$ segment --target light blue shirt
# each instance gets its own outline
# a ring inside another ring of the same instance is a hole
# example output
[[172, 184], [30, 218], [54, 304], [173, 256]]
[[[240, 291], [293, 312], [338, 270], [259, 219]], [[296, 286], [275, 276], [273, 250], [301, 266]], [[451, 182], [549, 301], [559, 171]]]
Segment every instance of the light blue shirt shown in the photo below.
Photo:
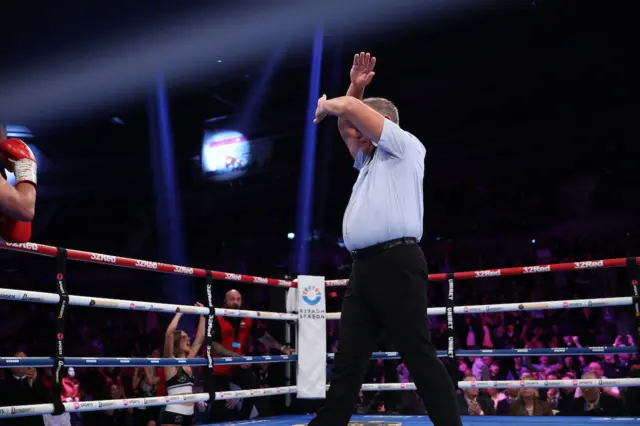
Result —
[[426, 149], [416, 137], [400, 128], [397, 124], [385, 119], [382, 133], [373, 157], [367, 157], [360, 148], [356, 154], [354, 166], [359, 172], [351, 197], [343, 218], [343, 239], [346, 248], [351, 251], [363, 248], [394, 239], [405, 237], [412, 237], [420, 240], [423, 233], [423, 216], [424, 212], [423, 195], [424, 166]]

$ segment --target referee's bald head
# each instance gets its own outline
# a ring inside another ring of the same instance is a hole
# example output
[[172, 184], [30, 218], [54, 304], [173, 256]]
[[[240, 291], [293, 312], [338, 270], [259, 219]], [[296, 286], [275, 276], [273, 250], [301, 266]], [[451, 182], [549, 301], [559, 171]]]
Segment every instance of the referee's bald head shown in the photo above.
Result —
[[5, 124], [1, 124], [0, 122], [0, 141], [5, 140], [7, 137], [7, 128]]

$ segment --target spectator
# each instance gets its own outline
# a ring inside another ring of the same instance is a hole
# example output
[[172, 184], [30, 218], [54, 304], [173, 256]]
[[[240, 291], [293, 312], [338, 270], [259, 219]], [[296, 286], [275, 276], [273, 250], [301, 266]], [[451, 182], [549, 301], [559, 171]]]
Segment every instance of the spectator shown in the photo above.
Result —
[[[402, 392], [402, 401], [401, 412], [405, 414], [420, 415], [424, 415], [426, 411], [422, 400], [415, 391]], [[407, 383], [413, 381], [404, 363], [402, 363], [397, 367], [400, 383]]]
[[[101, 413], [102, 415], [100, 419], [100, 426], [133, 426], [133, 408], [127, 408], [125, 409], [107, 410]], [[122, 385], [114, 383], [110, 387], [110, 399], [126, 399]]]
[[507, 397], [504, 392], [499, 392], [497, 389], [493, 388], [489, 388], [485, 390], [487, 394], [491, 399], [494, 405], [494, 409], [497, 411], [498, 406], [500, 402], [506, 399]]
[[507, 389], [504, 394], [505, 394], [505, 398], [497, 403], [496, 414], [501, 415], [508, 415], [510, 408], [511, 404], [518, 399], [519, 395], [519, 389]]
[[[74, 367], [67, 368], [66, 376], [62, 380], [61, 398], [62, 402], [78, 402], [81, 400], [80, 383], [76, 377], [76, 373]], [[79, 413], [68, 413], [70, 420], [71, 424], [75, 425], [79, 423]]]
[[[133, 395], [138, 398], [147, 398], [156, 396], [156, 387], [160, 380], [155, 374], [155, 367], [143, 367], [145, 368], [135, 367], [132, 379], [132, 385]], [[156, 426], [159, 418], [160, 411], [159, 407], [138, 407], [134, 412], [134, 422], [136, 426]], [[157, 358], [158, 353], [152, 353], [150, 358]]]
[[[398, 413], [401, 405], [400, 398], [401, 395], [397, 392], [366, 392], [363, 397], [362, 403], [358, 408], [357, 412], [360, 414], [368, 414], [372, 412], [377, 412], [378, 401], [384, 402], [385, 412], [389, 414]], [[382, 383], [397, 383], [399, 379], [397, 371], [397, 361], [393, 360], [378, 360], [377, 363], [370, 362], [366, 375], [365, 383], [375, 382]], [[395, 348], [393, 342], [384, 333], [378, 344], [378, 350], [385, 352], [395, 352]], [[375, 364], [378, 368], [374, 369]]]
[[101, 393], [100, 398], [108, 397], [108, 396], [113, 394], [113, 385], [116, 385], [121, 388], [124, 393], [123, 381], [123, 370], [118, 367], [107, 367], [105, 368], [99, 368], [98, 371], [100, 373], [102, 381], [102, 389]]
[[[609, 378], [605, 376], [601, 365], [597, 362], [591, 362], [588, 366], [588, 372], [596, 374], [598, 378], [606, 379]], [[620, 398], [620, 391], [618, 387], [607, 387], [602, 389], [602, 391], [612, 397], [616, 398]], [[575, 394], [575, 398], [580, 398], [582, 395], [582, 388], [578, 388]]]
[[[561, 389], [557, 388], [549, 388], [540, 396], [542, 400], [546, 400], [550, 405], [555, 415], [560, 411], [567, 408], [568, 406], [574, 398], [573, 392], [573, 388], [569, 388], [570, 392], [569, 394], [565, 394]], [[552, 381], [553, 380], [558, 380], [559, 378], [555, 373], [551, 373], [547, 375], [546, 380]], [[569, 380], [567, 377], [565, 380]]]
[[[571, 375], [575, 378], [580, 376], [582, 372], [582, 365], [581, 365], [585, 358], [580, 357], [580, 362], [579, 364], [575, 362], [575, 357], [569, 356], [565, 356], [563, 362], [563, 366], [561, 370], [564, 375]], [[565, 337], [565, 342], [567, 341]]]
[[[595, 416], [618, 417], [627, 415], [627, 412], [621, 400], [601, 391], [599, 387], [593, 387], [589, 388], [581, 388], [581, 392], [582, 396], [576, 397], [565, 411], [561, 411], [558, 415], [573, 416]], [[596, 380], [600, 378], [596, 373], [590, 372], [583, 374], [582, 379], [587, 380]]]
[[80, 401], [80, 384], [78, 380], [75, 376], [75, 369], [71, 367], [67, 369], [66, 376], [62, 380], [61, 398], [62, 402], [76, 402]]
[[[537, 389], [531, 388], [522, 388], [519, 393], [519, 398], [510, 405], [509, 410], [509, 416], [552, 416], [553, 414], [551, 407], [549, 403], [539, 398]], [[520, 379], [526, 381], [532, 380], [530, 377], [526, 376]]]
[[524, 362], [523, 361], [523, 357], [517, 357], [512, 359], [513, 364], [511, 366], [507, 375], [507, 380], [517, 380], [528, 370], [523, 367]]
[[476, 358], [472, 367], [472, 373], [478, 380], [482, 381], [486, 381], [490, 380], [491, 374], [490, 366], [492, 362], [491, 357], [486, 356], [479, 358], [481, 357]]
[[[630, 415], [635, 417], [640, 416], [640, 387], [630, 387], [625, 390], [623, 396], [624, 401]], [[640, 361], [635, 360], [629, 367], [630, 369], [630, 378], [640, 378]]]
[[489, 380], [495, 381], [498, 380], [503, 380], [506, 378], [506, 374], [500, 372], [500, 366], [499, 362], [495, 361], [493, 361], [490, 366], [490, 376]]
[[558, 371], [562, 368], [562, 364], [551, 365], [549, 356], [540, 356], [540, 362], [536, 364], [532, 364], [529, 357], [525, 358], [525, 365], [529, 371], [537, 373], [541, 373], [545, 376], [552, 372]]
[[[43, 383], [35, 368], [11, 368], [11, 374], [6, 376], [0, 387], [0, 400], [3, 406], [14, 406], [30, 404], [36, 404], [49, 402], [47, 393]], [[3, 421], [3, 425], [12, 426], [44, 426], [44, 421], [42, 416], [30, 416], [28, 417], [19, 417], [7, 419]], [[13, 356], [19, 358], [24, 358], [28, 356], [23, 352], [16, 352]]]
[[411, 377], [409, 372], [405, 364], [403, 363], [402, 363], [398, 366], [397, 370], [399, 378], [400, 383], [406, 383], [411, 382]]
[[[458, 395], [458, 403], [461, 415], [481, 416], [490, 415], [495, 415], [494, 403], [488, 398], [480, 394], [478, 388], [467, 388], [463, 390], [463, 395]], [[470, 375], [465, 377], [464, 381], [471, 382], [476, 382], [476, 375]]]
[[619, 363], [616, 358], [616, 355], [612, 354], [605, 354], [604, 357], [604, 361], [602, 365], [603, 376], [615, 379], [624, 377], [627, 373], [626, 368]]

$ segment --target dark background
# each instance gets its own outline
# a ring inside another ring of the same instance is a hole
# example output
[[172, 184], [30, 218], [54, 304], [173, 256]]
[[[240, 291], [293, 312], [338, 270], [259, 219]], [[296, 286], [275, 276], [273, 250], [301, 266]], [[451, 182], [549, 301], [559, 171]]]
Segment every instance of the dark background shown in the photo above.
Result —
[[[345, 93], [352, 55], [363, 49], [378, 57], [377, 75], [366, 94], [387, 97], [399, 106], [402, 127], [419, 137], [428, 149], [425, 188], [425, 227], [423, 245], [436, 271], [445, 258], [471, 256], [485, 256], [491, 246], [506, 257], [498, 263], [525, 261], [534, 248], [530, 242], [564, 244], [577, 238], [625, 240], [633, 237], [637, 224], [637, 103], [631, 27], [627, 13], [611, 4], [569, 1], [544, 2], [514, 1], [497, 8], [496, 4], [481, 5], [398, 28], [381, 26], [362, 36], [330, 28], [325, 35], [321, 91], [333, 97]], [[295, 230], [296, 204], [311, 62], [312, 28], [307, 50], [287, 50], [286, 39], [279, 50], [286, 51], [251, 120], [248, 138], [275, 137], [272, 163], [261, 172], [230, 182], [212, 182], [203, 177], [198, 160], [205, 119], [224, 116], [238, 117], [275, 51], [228, 65], [228, 73], [189, 81], [167, 81], [187, 260], [188, 265], [278, 277], [295, 273], [291, 260], [293, 244], [285, 235]], [[38, 201], [33, 240], [41, 243], [159, 261], [172, 261], [158, 248], [164, 224], [156, 218], [153, 170], [159, 166], [150, 157], [149, 104], [154, 95], [150, 89], [148, 96], [136, 94], [106, 106], [98, 113], [83, 114], [53, 122], [24, 122], [36, 136], [30, 140], [48, 160], [39, 176]], [[102, 39], [124, 27], [179, 13], [176, 4], [150, 8], [117, 2], [81, 6], [43, 6], [39, 15], [7, 11], [8, 37], [2, 47], [6, 59], [4, 73], [34, 64], [42, 55], [61, 54]], [[336, 269], [350, 261], [338, 244], [342, 218], [356, 175], [331, 118], [319, 128], [313, 211], [312, 273], [343, 277]], [[26, 277], [46, 279], [48, 268], [33, 268], [25, 254], [2, 253], [3, 275], [22, 282]], [[146, 273], [103, 271], [101, 267], [72, 266], [95, 280], [156, 280]]]
[[[378, 57], [377, 74], [366, 95], [387, 97], [399, 106], [401, 127], [417, 136], [427, 148], [423, 245], [433, 273], [638, 255], [638, 115], [636, 17], [621, 2], [547, 1], [469, 2], [463, 10], [437, 8], [410, 25], [373, 25], [360, 35], [352, 28], [327, 27], [324, 40], [321, 91], [331, 97], [345, 94], [353, 53], [366, 50]], [[296, 275], [293, 259], [294, 243], [286, 235], [296, 230], [298, 185], [307, 112], [313, 29], [259, 54], [237, 59], [220, 58], [224, 73], [209, 68], [190, 81], [168, 78], [167, 83], [184, 251], [180, 256], [188, 266], [279, 278]], [[133, 92], [93, 110], [77, 110], [51, 121], [38, 116], [21, 123], [35, 135], [27, 141], [42, 153], [33, 242], [175, 264], [167, 248], [167, 229], [176, 224], [158, 211], [154, 176], [165, 173], [151, 154], [155, 139], [148, 123], [155, 95], [150, 75], [148, 93]], [[2, 6], [0, 83], [37, 65], [41, 77], [50, 75], [49, 60], [82, 51], [96, 60], [104, 57], [104, 39], [200, 7], [206, 2], [114, 2], [18, 4]], [[332, 118], [318, 129], [313, 211], [310, 273], [338, 279], [348, 277], [350, 257], [339, 245], [343, 214], [357, 175]], [[498, 303], [629, 295], [628, 276], [622, 269], [459, 282], [457, 304]], [[69, 312], [68, 355], [146, 356], [160, 344], [168, 316], [134, 312], [99, 311], [73, 307]], [[217, 117], [222, 128], [247, 115], [246, 106], [272, 63], [275, 67], [243, 129], [249, 139], [273, 138], [272, 162], [265, 168], [233, 181], [214, 182], [202, 175], [199, 160], [205, 120]], [[201, 280], [71, 262], [67, 273], [70, 294], [168, 302], [203, 300]], [[1, 303], [0, 319], [3, 355], [23, 348], [30, 357], [53, 355], [54, 306]], [[540, 328], [564, 327], [556, 337], [579, 335], [583, 344], [611, 344], [617, 335], [633, 334], [637, 343], [637, 327], [627, 306], [602, 310], [596, 319], [583, 311], [549, 312]], [[0, 250], [0, 286], [54, 292], [53, 259]], [[284, 310], [282, 290], [239, 284], [247, 309]], [[429, 285], [430, 306], [443, 306], [445, 293], [439, 284]], [[483, 318], [465, 318], [480, 339]], [[216, 284], [216, 305], [230, 285], [222, 282]], [[328, 311], [340, 310], [338, 293], [328, 300]], [[336, 322], [329, 322], [330, 346], [336, 339]], [[600, 323], [609, 327], [604, 339], [596, 339]], [[444, 334], [435, 332], [434, 339], [442, 350]], [[259, 2], [240, 2], [237, 7], [260, 7]], [[283, 341], [279, 323], [269, 330]], [[466, 345], [465, 326], [459, 327], [461, 345]], [[290, 47], [301, 38], [306, 50]], [[0, 104], [7, 100], [0, 84]], [[442, 325], [433, 318], [432, 330]], [[368, 16], [365, 6], [358, 19]]]

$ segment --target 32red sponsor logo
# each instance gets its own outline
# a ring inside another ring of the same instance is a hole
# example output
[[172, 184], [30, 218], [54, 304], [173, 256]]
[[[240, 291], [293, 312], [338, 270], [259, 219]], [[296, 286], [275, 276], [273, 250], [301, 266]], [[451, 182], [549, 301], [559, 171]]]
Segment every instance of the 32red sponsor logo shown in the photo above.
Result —
[[524, 267], [523, 269], [523, 273], [526, 274], [533, 273], [550, 272], [551, 270], [551, 266], [549, 265], [545, 265], [547, 266], [532, 266]]
[[478, 278], [488, 277], [499, 276], [501, 275], [501, 270], [497, 269], [499, 270], [489, 270], [475, 271], [475, 277]]
[[114, 264], [117, 263], [117, 258], [114, 256], [107, 255], [101, 254], [91, 253], [90, 259], [99, 262], [110, 263]]
[[603, 267], [604, 265], [604, 261], [602, 260], [598, 260], [600, 261], [589, 261], [575, 262], [575, 268], [578, 269], [583, 269], [596, 268]]
[[176, 273], [188, 275], [193, 275], [194, 271], [193, 268], [186, 267], [180, 266], [174, 266], [174, 273]]
[[229, 273], [225, 273], [225, 280], [227, 280], [240, 281], [242, 278], [242, 276], [238, 274]]
[[11, 247], [33, 251], [39, 251], [39, 245], [34, 243], [5, 243], [7, 247]]
[[135, 266], [138, 267], [155, 270], [158, 268], [158, 264], [155, 262], [148, 261], [142, 260], [136, 260], [135, 262]]

